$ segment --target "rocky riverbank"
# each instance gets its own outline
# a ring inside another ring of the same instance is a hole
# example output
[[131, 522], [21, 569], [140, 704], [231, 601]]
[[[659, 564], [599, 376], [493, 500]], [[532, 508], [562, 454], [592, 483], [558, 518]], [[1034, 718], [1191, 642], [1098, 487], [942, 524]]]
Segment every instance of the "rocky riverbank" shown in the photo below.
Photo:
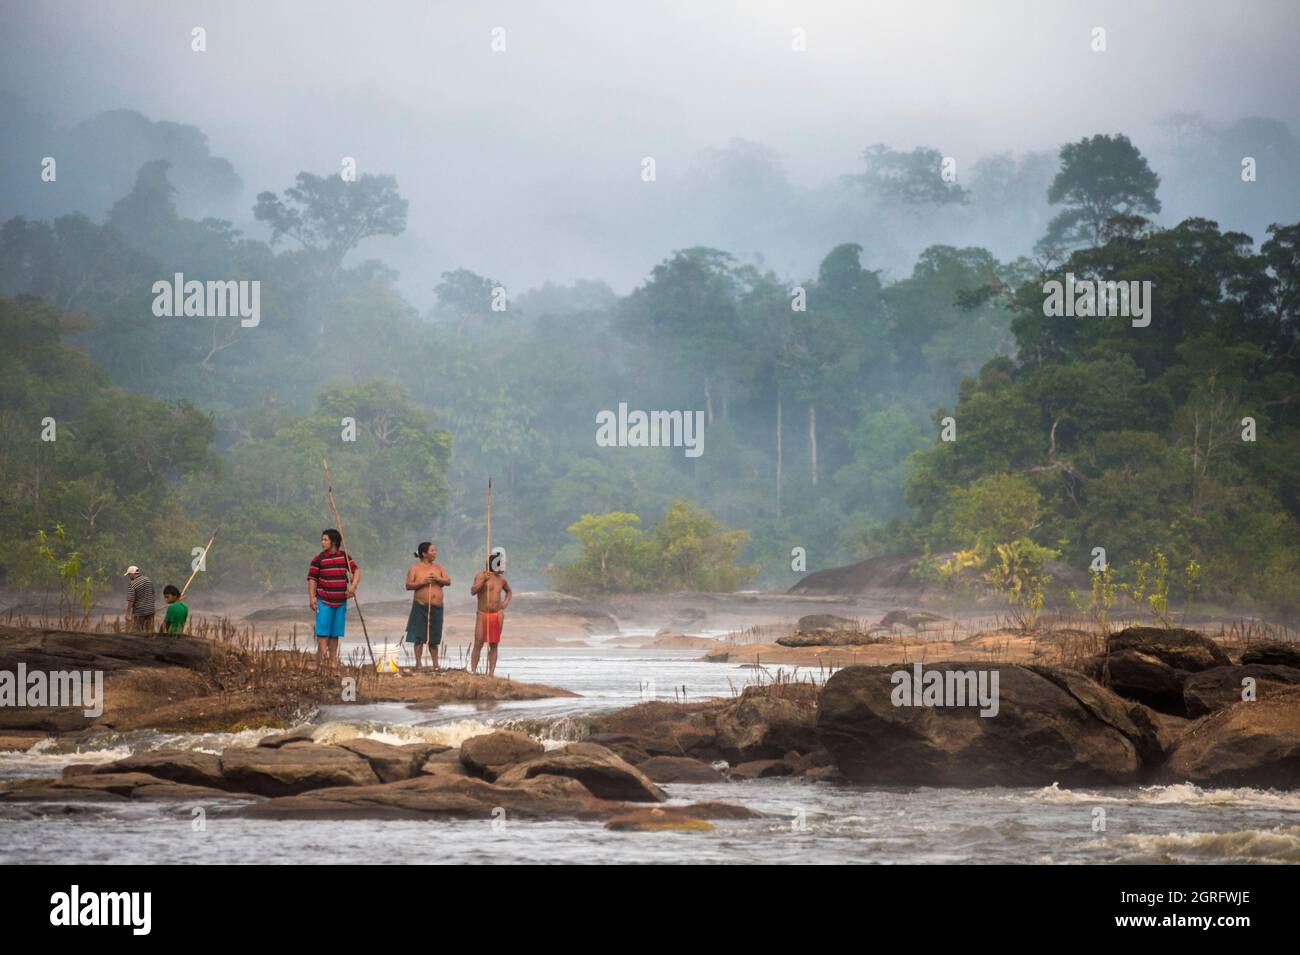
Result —
[[[528, 734], [500, 729], [468, 738], [457, 748], [429, 742], [394, 744], [367, 737], [315, 739], [318, 726], [265, 735], [254, 745], [227, 745], [219, 754], [179, 748], [144, 751], [107, 763], [70, 765], [59, 778], [25, 779], [0, 787], [0, 801], [59, 803], [188, 800], [252, 818], [493, 818], [496, 812], [523, 819], [562, 818], [602, 820], [612, 828], [709, 828], [710, 820], [744, 818], [745, 782], [782, 777], [874, 787], [1028, 787], [1163, 784], [1300, 789], [1300, 648], [1290, 643], [1258, 643], [1230, 652], [1207, 636], [1189, 630], [1137, 627], [1114, 633], [1068, 667], [985, 657], [845, 667], [822, 683], [778, 681], [748, 686], [735, 697], [682, 702], [655, 700], [583, 718], [581, 740], [548, 748]], [[81, 658], [110, 671], [110, 681], [177, 668], [207, 681], [212, 662], [197, 647], [146, 638], [116, 637], [76, 645]], [[442, 677], [390, 677], [367, 684], [368, 699], [399, 699], [436, 693], [499, 692], [494, 684], [449, 674]], [[68, 664], [74, 659], [67, 634], [40, 633], [0, 639], [0, 670], [20, 645], [26, 665]], [[667, 798], [665, 785], [678, 795], [695, 784], [712, 785], [710, 801], [686, 805]], [[737, 794], [724, 805], [713, 800], [718, 784]], [[515, 683], [513, 693], [565, 693]], [[961, 700], [944, 696], [959, 685], [967, 688]], [[900, 672], [916, 685], [900, 693]]]
[[194, 732], [234, 731], [259, 727], [282, 728], [304, 717], [320, 705], [343, 703], [405, 702], [419, 709], [454, 702], [521, 700], [576, 696], [569, 690], [471, 674], [462, 669], [404, 671], [400, 674], [378, 674], [366, 665], [318, 671], [310, 655], [197, 637], [174, 638], [0, 626], [0, 671], [68, 671], [104, 673], [103, 713], [88, 717], [83, 707], [0, 706], [0, 748], [26, 748], [47, 735], [142, 729]]
[[[1104, 651], [1074, 668], [944, 661], [912, 665], [926, 675], [923, 686], [900, 694], [896, 667], [851, 667], [835, 673], [825, 684], [818, 707], [818, 737], [846, 777], [863, 784], [960, 786], [1128, 784], [1138, 782], [1300, 788], [1300, 670], [1274, 660], [1293, 660], [1293, 644], [1267, 644], [1251, 647], [1237, 664], [1212, 639], [1189, 630], [1134, 627], [1109, 636]], [[965, 674], [998, 675], [994, 713], [970, 704], [956, 705], [940, 691], [930, 700], [927, 688], [954, 688]]]
[[500, 731], [471, 738], [458, 749], [428, 743], [394, 745], [362, 737], [335, 744], [315, 742], [308, 733], [270, 735], [254, 746], [231, 746], [219, 755], [191, 750], [159, 750], [139, 753], [107, 764], [73, 764], [58, 778], [26, 779], [0, 788], [0, 803], [52, 802], [63, 803], [181, 800], [252, 818], [289, 819], [521, 818], [526, 819], [563, 818], [606, 820], [616, 829], [708, 829], [712, 819], [745, 819], [757, 815], [741, 806], [715, 802], [662, 805], [669, 799], [654, 781], [608, 747], [587, 740], [549, 751], [523, 733]]

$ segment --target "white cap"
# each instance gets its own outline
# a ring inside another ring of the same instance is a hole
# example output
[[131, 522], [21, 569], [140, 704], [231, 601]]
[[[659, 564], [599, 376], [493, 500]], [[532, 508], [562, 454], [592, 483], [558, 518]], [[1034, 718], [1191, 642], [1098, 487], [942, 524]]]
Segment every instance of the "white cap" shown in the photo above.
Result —
[[123, 576], [129, 576], [134, 573], [139, 573], [139, 567], [135, 565], [130, 565], [127, 569]]

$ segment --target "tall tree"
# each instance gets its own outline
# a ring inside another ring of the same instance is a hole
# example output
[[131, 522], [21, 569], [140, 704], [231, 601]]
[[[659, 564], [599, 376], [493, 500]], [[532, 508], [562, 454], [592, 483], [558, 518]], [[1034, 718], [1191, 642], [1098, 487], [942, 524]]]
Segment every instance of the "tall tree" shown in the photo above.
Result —
[[1098, 134], [1063, 146], [1060, 152], [1061, 166], [1048, 191], [1048, 201], [1054, 205], [1066, 205], [1049, 224], [1047, 233], [1037, 246], [1041, 251], [1057, 252], [1082, 245], [1101, 245], [1106, 222], [1114, 215], [1147, 215], [1161, 212], [1161, 205], [1156, 193], [1161, 180], [1127, 136]]
[[324, 272], [331, 274], [339, 270], [346, 255], [366, 238], [381, 235], [397, 236], [405, 230], [408, 201], [399, 195], [395, 176], [364, 174], [350, 182], [337, 175], [318, 176], [304, 171], [297, 175], [295, 185], [285, 190], [284, 199], [270, 191], [259, 194], [254, 211], [255, 218], [271, 225], [271, 245], [286, 237], [295, 240], [320, 263]]

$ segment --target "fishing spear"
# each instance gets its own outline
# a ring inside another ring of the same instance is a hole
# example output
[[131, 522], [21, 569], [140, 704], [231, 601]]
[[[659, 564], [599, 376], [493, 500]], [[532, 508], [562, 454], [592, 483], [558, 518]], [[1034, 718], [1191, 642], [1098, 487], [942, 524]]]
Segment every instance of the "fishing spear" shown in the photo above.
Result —
[[183, 600], [190, 586], [200, 569], [205, 567], [205, 561], [209, 550], [215, 538], [218, 528], [213, 530], [189, 578], [181, 590], [179, 600]]

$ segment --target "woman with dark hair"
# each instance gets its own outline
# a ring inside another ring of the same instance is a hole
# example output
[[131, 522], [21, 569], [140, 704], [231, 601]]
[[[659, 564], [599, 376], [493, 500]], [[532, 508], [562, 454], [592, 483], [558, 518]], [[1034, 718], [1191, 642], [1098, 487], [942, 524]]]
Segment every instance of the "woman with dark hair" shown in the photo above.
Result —
[[405, 588], [415, 593], [408, 621], [406, 640], [414, 645], [415, 667], [422, 666], [422, 656], [425, 645], [429, 645], [432, 668], [440, 670], [439, 649], [442, 639], [444, 587], [450, 585], [451, 580], [442, 566], [436, 562], [436, 546], [430, 542], [420, 542], [415, 553], [417, 560], [408, 571]]

